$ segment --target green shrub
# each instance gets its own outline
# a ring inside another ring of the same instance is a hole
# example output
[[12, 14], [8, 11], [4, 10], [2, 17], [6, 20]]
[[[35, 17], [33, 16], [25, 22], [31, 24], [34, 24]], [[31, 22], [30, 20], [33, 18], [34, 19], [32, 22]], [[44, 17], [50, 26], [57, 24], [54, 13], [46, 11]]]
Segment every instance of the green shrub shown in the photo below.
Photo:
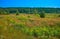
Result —
[[1, 19], [4, 17], [0, 16], [0, 20]]
[[57, 16], [60, 17], [60, 15]]
[[39, 14], [41, 18], [45, 18], [45, 13], [43, 12]]
[[19, 13], [16, 13], [16, 15], [19, 15]]
[[31, 16], [28, 16], [28, 18], [31, 18]]

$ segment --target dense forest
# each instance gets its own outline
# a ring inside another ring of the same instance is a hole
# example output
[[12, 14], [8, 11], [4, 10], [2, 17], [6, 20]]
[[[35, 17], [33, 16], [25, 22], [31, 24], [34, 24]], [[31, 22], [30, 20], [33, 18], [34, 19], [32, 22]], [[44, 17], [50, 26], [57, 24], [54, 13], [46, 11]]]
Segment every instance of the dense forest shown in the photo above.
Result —
[[28, 14], [39, 13], [43, 12], [46, 13], [60, 13], [60, 8], [34, 8], [24, 7], [26, 8], [22, 7], [20, 7], [16, 8], [18, 7], [12, 8], [14, 7], [5, 8], [1, 8], [0, 6], [0, 14], [4, 14], [15, 13], [24, 13]]

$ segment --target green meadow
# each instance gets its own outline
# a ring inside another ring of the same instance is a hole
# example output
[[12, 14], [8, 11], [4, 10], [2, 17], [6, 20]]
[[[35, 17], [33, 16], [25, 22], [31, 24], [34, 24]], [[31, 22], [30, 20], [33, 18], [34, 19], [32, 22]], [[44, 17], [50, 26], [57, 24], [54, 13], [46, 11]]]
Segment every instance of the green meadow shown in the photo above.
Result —
[[4, 15], [0, 15], [0, 39], [60, 39], [60, 17], [59, 16], [60, 14], [56, 14], [52, 13], [54, 14], [46, 13], [45, 16], [45, 18], [41, 18], [39, 14], [18, 14], [20, 15], [12, 14]]

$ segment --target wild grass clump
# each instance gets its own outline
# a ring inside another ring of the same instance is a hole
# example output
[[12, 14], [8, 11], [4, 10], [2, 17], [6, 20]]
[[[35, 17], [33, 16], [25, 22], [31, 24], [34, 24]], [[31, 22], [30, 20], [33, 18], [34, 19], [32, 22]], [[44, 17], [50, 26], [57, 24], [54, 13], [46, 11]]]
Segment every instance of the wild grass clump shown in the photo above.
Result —
[[33, 17], [28, 15], [28, 16], [26, 17], [31, 18]]
[[18, 20], [25, 21], [29, 18], [27, 18], [23, 16], [18, 16], [16, 17]]
[[0, 16], [0, 19], [4, 17]]
[[10, 19], [9, 22], [13, 24], [17, 23], [14, 21], [15, 20]]

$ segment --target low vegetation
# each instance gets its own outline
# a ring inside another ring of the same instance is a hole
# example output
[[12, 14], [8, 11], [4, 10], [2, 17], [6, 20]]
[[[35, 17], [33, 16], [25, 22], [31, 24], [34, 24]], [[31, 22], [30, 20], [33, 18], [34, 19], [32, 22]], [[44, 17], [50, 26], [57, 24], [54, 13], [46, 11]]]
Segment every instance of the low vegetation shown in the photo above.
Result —
[[16, 14], [10, 14], [8, 15], [0, 15], [0, 39], [60, 39], [60, 20], [59, 16], [58, 18], [59, 14], [45, 14], [45, 18], [44, 15], [42, 19], [40, 16], [42, 14], [38, 15], [40, 14], [20, 14], [16, 16]]

